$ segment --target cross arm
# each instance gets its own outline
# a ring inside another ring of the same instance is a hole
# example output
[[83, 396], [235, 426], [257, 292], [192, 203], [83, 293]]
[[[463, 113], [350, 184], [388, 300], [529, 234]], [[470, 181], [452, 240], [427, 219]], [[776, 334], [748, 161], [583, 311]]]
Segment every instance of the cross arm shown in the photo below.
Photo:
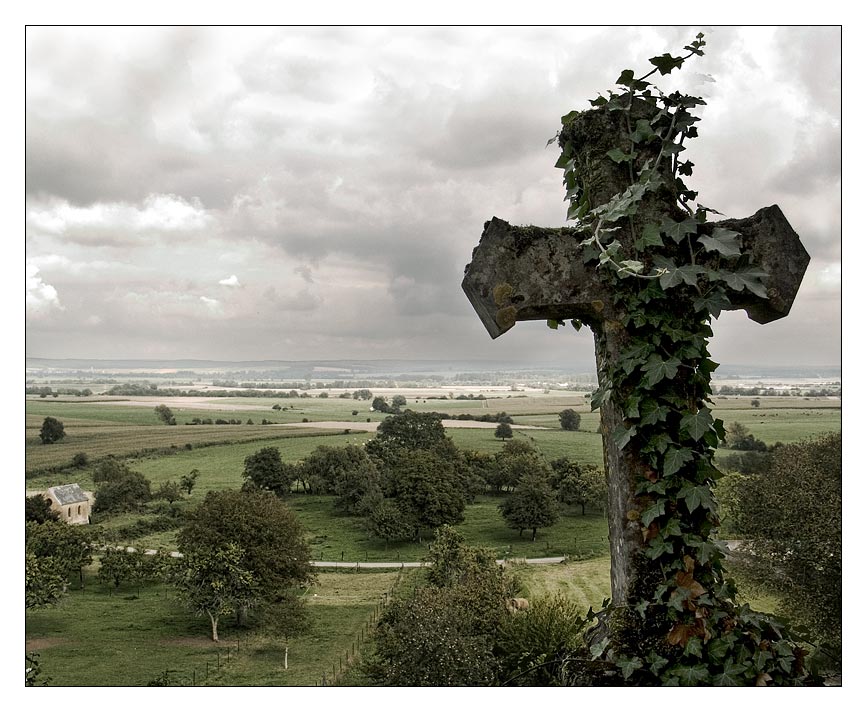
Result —
[[[486, 223], [479, 245], [474, 249], [471, 263], [466, 267], [462, 287], [492, 338], [496, 338], [511, 328], [516, 321], [577, 318], [592, 325], [602, 319], [618, 319], [612, 305], [609, 284], [599, 276], [595, 267], [584, 266], [580, 242], [583, 237], [577, 230], [568, 228], [517, 227], [495, 217]], [[754, 267], [768, 275], [764, 280], [768, 295], [767, 299], [756, 296], [747, 290], [730, 290], [731, 309], [745, 309], [751, 319], [759, 323], [766, 323], [787, 316], [809, 262], [809, 256], [778, 206], [770, 206], [748, 218], [726, 220], [705, 225], [708, 232], [719, 226], [734, 230], [742, 235], [744, 251], [753, 255]]]

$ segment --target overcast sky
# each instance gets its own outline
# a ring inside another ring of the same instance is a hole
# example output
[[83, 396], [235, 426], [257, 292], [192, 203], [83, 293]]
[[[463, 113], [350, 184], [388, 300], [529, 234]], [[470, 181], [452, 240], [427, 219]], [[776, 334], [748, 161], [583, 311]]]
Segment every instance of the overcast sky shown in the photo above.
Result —
[[649, 56], [679, 51], [700, 30], [706, 32], [707, 52], [661, 86], [702, 94], [708, 103], [686, 156], [697, 165], [691, 183], [702, 203], [737, 218], [778, 203], [813, 258], [790, 316], [763, 327], [734, 312], [715, 323], [711, 354], [724, 364], [837, 365], [841, 349], [841, 53], [839, 28], [184, 28], [29, 28], [26, 43], [26, 166], [27, 356], [54, 358], [207, 358], [211, 359], [480, 358], [590, 362], [591, 336], [527, 321], [493, 342], [463, 294], [459, 282], [486, 220], [495, 215], [516, 224], [566, 225], [557, 149], [545, 144], [559, 128], [559, 117], [612, 87], [622, 68], [646, 71]]

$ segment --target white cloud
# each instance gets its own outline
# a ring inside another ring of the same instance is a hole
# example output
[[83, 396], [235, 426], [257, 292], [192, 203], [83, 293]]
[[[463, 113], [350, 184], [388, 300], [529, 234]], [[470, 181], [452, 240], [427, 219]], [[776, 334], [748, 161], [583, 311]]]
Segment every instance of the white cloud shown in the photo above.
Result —
[[160, 234], [171, 236], [187, 233], [198, 233], [208, 228], [212, 220], [198, 199], [187, 200], [176, 195], [150, 194], [138, 205], [121, 202], [97, 202], [84, 207], [71, 204], [65, 200], [57, 200], [47, 205], [34, 208], [27, 213], [27, 228], [38, 233], [62, 237], [76, 242], [97, 244], [122, 242], [126, 237]]
[[212, 311], [218, 311], [221, 307], [219, 300], [203, 296], [198, 297], [202, 303]]
[[28, 317], [40, 317], [56, 309], [64, 310], [59, 300], [57, 291], [52, 285], [45, 283], [39, 275], [39, 269], [35, 264], [28, 262], [26, 266], [27, 275], [26, 282], [26, 309]]
[[219, 284], [223, 286], [236, 287], [240, 286], [240, 283], [236, 275], [234, 274], [230, 276], [219, 281]]

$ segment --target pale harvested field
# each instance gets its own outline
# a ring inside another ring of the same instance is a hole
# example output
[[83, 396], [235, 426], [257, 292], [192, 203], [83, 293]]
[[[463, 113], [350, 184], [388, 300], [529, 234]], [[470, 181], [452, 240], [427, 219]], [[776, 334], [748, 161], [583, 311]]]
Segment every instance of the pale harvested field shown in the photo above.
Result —
[[[336, 421], [316, 421], [311, 423], [289, 423], [273, 424], [266, 427], [273, 428], [309, 428], [314, 427], [318, 429], [349, 429], [357, 431], [361, 430], [369, 432], [376, 432], [379, 422]], [[495, 429], [499, 423], [462, 420], [442, 420], [442, 425], [446, 428]], [[512, 429], [537, 430], [544, 430], [548, 429], [537, 426], [519, 425], [511, 425]]]

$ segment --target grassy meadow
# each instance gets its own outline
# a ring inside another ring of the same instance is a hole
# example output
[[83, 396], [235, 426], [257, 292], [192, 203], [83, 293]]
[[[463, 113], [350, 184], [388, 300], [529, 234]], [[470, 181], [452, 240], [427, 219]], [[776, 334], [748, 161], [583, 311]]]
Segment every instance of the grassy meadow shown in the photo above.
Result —
[[[307, 590], [311, 629], [290, 642], [289, 670], [283, 670], [283, 644], [258, 630], [238, 630], [228, 618], [221, 625], [221, 644], [210, 642], [208, 621], [185, 610], [164, 585], [124, 588], [112, 595], [96, 583], [92, 569], [85, 589], [73, 589], [57, 608], [26, 612], [26, 649], [40, 651], [42, 669], [52, 685], [141, 686], [167, 673], [172, 684], [196, 684], [234, 686], [316, 685], [325, 674], [332, 681], [335, 668], [357, 644], [383, 594], [396, 584], [397, 571], [348, 570], [320, 571], [316, 585]], [[278, 447], [285, 462], [304, 460], [318, 445], [362, 444], [374, 435], [351, 427], [387, 417], [369, 411], [370, 401], [327, 398], [128, 398], [28, 397], [26, 404], [25, 461], [26, 489], [34, 491], [74, 481], [91, 491], [94, 463], [111, 454], [122, 458], [157, 487], [197, 469], [201, 474], [191, 495], [180, 504], [183, 509], [195, 506], [209, 490], [238, 489], [246, 457], [266, 446]], [[560, 593], [597, 609], [609, 593], [607, 522], [599, 512], [567, 509], [556, 525], [539, 530], [536, 543], [506, 526], [498, 510], [499, 497], [484, 496], [467, 506], [463, 523], [456, 527], [469, 543], [493, 548], [499, 558], [516, 559], [568, 555], [567, 563], [552, 566], [508, 565], [519, 576], [524, 594], [530, 599]], [[407, 407], [456, 415], [508, 412], [517, 424], [536, 428], [514, 431], [514, 439], [532, 444], [547, 458], [567, 457], [585, 463], [603, 464], [598, 414], [590, 412], [589, 399], [575, 392], [508, 394], [501, 391], [487, 401], [407, 397]], [[296, 494], [286, 500], [306, 529], [314, 560], [374, 561], [416, 561], [428, 554], [428, 541], [387, 545], [367, 533], [362, 519], [337, 513], [331, 497]], [[761, 398], [758, 409], [751, 406], [749, 397], [717, 397], [713, 413], [728, 423], [740, 421], [760, 440], [786, 443], [841, 429], [840, 400], [790, 397]], [[494, 454], [504, 446], [491, 429], [450, 427], [448, 433], [458, 447]], [[37, 437], [42, 420], [49, 415], [64, 421], [67, 436], [59, 443], [44, 446]], [[113, 516], [98, 522], [109, 532], [155, 517], [157, 505], [148, 505], [143, 512]], [[123, 542], [147, 548], [176, 549], [175, 530], [148, 534]], [[740, 588], [756, 609], [773, 612], [777, 602], [758, 588]], [[557, 413], [571, 407], [582, 415], [579, 432], [561, 431]], [[253, 420], [254, 425], [185, 425], [194, 418]], [[178, 426], [161, 425], [153, 410], [163, 402], [173, 410]], [[263, 417], [276, 423], [310, 423], [304, 430], [260, 425]], [[72, 456], [83, 451], [92, 462], [79, 470], [71, 467]], [[351, 429], [316, 427], [326, 421], [345, 423]], [[422, 575], [407, 568], [404, 577]]]

